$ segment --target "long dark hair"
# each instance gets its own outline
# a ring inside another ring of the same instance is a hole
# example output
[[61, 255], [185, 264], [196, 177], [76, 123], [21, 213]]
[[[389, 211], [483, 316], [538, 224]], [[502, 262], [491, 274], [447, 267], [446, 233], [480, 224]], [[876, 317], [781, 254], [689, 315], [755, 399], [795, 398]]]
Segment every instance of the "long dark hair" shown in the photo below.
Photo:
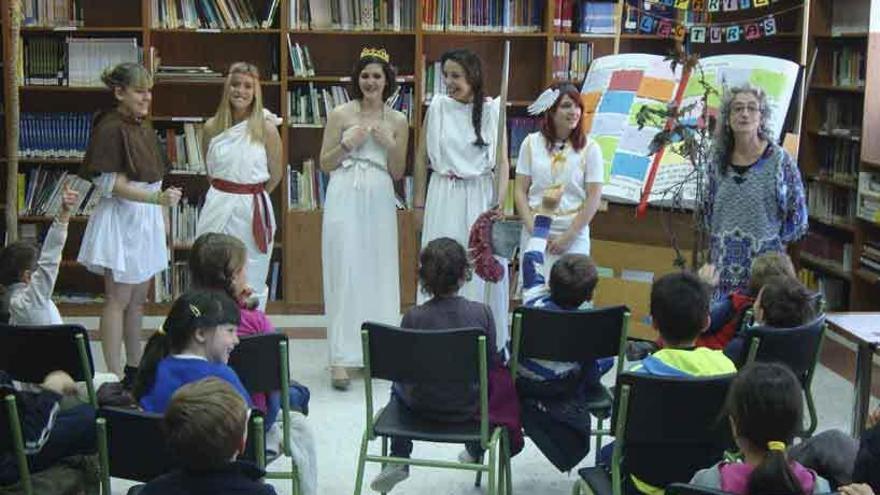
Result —
[[220, 233], [205, 233], [198, 237], [194, 243], [188, 261], [189, 269], [194, 288], [206, 290], [222, 290], [235, 300], [239, 298], [241, 294], [236, 294], [232, 284], [234, 273], [244, 266], [247, 260], [246, 248], [243, 242], [239, 239], [229, 235]]
[[[442, 66], [446, 61], [451, 60], [461, 65], [465, 72], [466, 80], [471, 87], [473, 95], [473, 102], [471, 118], [472, 123], [476, 137], [474, 144], [478, 146], [487, 146], [488, 144], [483, 138], [481, 134], [481, 129], [484, 97], [485, 98], [483, 83], [482, 65], [479, 57], [471, 51], [466, 49], [454, 49], [446, 52], [442, 55], [440, 61]], [[498, 125], [504, 125], [502, 122]]]
[[579, 151], [586, 145], [586, 137], [584, 131], [584, 120], [585, 110], [580, 91], [573, 85], [567, 82], [560, 82], [552, 84], [551, 88], [559, 91], [557, 98], [553, 104], [544, 114], [540, 123], [540, 130], [545, 138], [548, 151], [552, 150], [552, 146], [557, 139], [556, 130], [553, 119], [564, 96], [569, 96], [573, 101], [581, 110], [581, 116], [576, 127], [571, 132], [568, 139], [571, 143], [575, 151]]
[[748, 494], [800, 495], [804, 492], [791, 468], [784, 448], [771, 448], [770, 442], [783, 442], [786, 446], [790, 444], [802, 424], [802, 395], [800, 383], [793, 373], [784, 365], [772, 363], [753, 363], [742, 369], [734, 380], [728, 394], [726, 408], [735, 426], [737, 439], [748, 442], [753, 449], [766, 451], [763, 460], [752, 472], [748, 482]]
[[162, 327], [151, 336], [145, 348], [134, 386], [133, 394], [138, 401], [153, 388], [157, 366], [161, 360], [169, 355], [182, 352], [192, 341], [197, 329], [208, 329], [223, 325], [238, 325], [240, 321], [240, 312], [237, 304], [225, 292], [206, 290], [193, 290], [182, 295], [175, 300]]

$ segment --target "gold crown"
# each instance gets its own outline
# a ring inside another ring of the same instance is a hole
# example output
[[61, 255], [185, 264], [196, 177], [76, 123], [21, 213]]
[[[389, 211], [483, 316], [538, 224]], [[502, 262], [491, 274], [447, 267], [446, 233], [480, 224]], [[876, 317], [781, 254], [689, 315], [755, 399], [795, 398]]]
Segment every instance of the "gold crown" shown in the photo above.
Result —
[[374, 48], [366, 47], [361, 50], [360, 58], [362, 59], [366, 57], [375, 57], [380, 59], [387, 63], [390, 61], [389, 53], [383, 48]]

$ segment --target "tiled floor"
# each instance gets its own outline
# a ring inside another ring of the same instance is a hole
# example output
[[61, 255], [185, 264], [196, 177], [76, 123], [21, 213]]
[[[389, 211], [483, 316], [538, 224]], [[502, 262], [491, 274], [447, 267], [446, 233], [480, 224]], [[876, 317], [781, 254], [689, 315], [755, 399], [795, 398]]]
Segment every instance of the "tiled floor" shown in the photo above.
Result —
[[[327, 344], [325, 340], [292, 340], [291, 372], [294, 377], [310, 387], [312, 395], [310, 422], [317, 440], [319, 475], [319, 493], [323, 495], [339, 495], [353, 493], [357, 454], [364, 423], [364, 393], [362, 380], [354, 380], [352, 388], [345, 393], [332, 390], [329, 383]], [[514, 490], [522, 494], [561, 495], [570, 493], [575, 474], [559, 473], [527, 439], [526, 449], [512, 460]], [[824, 367], [820, 367], [813, 382], [819, 417], [819, 431], [830, 428], [848, 429], [852, 399], [852, 387], [847, 381]], [[425, 495], [444, 494], [474, 494], [482, 492], [473, 486], [473, 477], [468, 473], [413, 468], [410, 478], [397, 486], [392, 493]], [[462, 446], [437, 446], [417, 443], [413, 455], [433, 456], [453, 461]], [[374, 402], [378, 407], [387, 400], [389, 387], [387, 383], [377, 383], [374, 389]], [[367, 483], [377, 472], [377, 465], [367, 466], [364, 493], [371, 493]], [[124, 494], [130, 484], [122, 480], [114, 480], [114, 493]], [[92, 343], [98, 370], [103, 368], [99, 344]], [[279, 494], [290, 493], [289, 485], [273, 481]], [[592, 465], [592, 453], [581, 465]], [[277, 462], [290, 462], [284, 458]]]

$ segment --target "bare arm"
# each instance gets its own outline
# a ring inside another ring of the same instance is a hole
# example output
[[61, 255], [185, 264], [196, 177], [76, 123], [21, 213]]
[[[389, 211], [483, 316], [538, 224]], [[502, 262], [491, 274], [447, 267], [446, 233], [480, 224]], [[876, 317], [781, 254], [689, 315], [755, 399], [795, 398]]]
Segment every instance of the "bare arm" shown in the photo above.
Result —
[[112, 195], [133, 201], [154, 204], [160, 204], [164, 206], [174, 206], [180, 198], [181, 192], [178, 188], [170, 187], [159, 193], [146, 190], [133, 185], [125, 174], [118, 172], [115, 176], [115, 180], [112, 191]]
[[342, 106], [332, 110], [328, 116], [327, 123], [324, 130], [321, 150], [320, 155], [320, 166], [321, 170], [329, 173], [339, 167], [341, 161], [348, 153], [342, 146], [341, 138], [343, 119], [344, 115], [343, 110], [346, 106]]
[[528, 193], [531, 183], [531, 175], [517, 174], [515, 182], [514, 198], [517, 212], [520, 218], [523, 222], [528, 232], [531, 233], [533, 229], [533, 214], [528, 202]]
[[395, 111], [392, 115], [395, 115], [394, 119], [393, 128], [395, 143], [389, 154], [389, 171], [394, 181], [399, 180], [403, 177], [406, 167], [406, 154], [408, 145], [409, 131], [409, 125], [407, 120], [403, 114]]
[[268, 162], [267, 161], [270, 177], [265, 186], [266, 191], [270, 193], [276, 188], [281, 181], [282, 177], [282, 143], [280, 135], [275, 125], [268, 121], [265, 122], [264, 136]]
[[213, 116], [205, 124], [203, 128], [201, 148], [202, 157], [206, 166], [206, 172], [209, 184], [211, 180], [210, 171], [210, 167], [207, 161], [207, 156], [210, 143], [215, 135], [213, 129]]
[[578, 212], [569, 228], [575, 234], [579, 232], [590, 223], [598, 210], [601, 202], [601, 197], [602, 183], [587, 183], [587, 198], [582, 209]]

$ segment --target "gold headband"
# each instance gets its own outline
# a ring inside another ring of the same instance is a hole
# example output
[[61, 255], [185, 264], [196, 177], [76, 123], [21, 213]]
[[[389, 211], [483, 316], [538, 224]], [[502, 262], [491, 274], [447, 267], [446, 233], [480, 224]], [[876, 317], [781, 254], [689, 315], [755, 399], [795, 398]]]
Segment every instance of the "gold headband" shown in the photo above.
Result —
[[768, 441], [767, 446], [768, 450], [773, 451], [785, 451], [786, 449], [786, 445], [784, 442], [778, 441]]
[[192, 304], [189, 305], [190, 312], [191, 312], [193, 316], [197, 318], [202, 316], [201, 312], [198, 307]]
[[362, 49], [359, 59], [362, 59], [366, 57], [375, 57], [387, 63], [391, 62], [388, 52], [383, 48], [374, 48], [366, 47]]

